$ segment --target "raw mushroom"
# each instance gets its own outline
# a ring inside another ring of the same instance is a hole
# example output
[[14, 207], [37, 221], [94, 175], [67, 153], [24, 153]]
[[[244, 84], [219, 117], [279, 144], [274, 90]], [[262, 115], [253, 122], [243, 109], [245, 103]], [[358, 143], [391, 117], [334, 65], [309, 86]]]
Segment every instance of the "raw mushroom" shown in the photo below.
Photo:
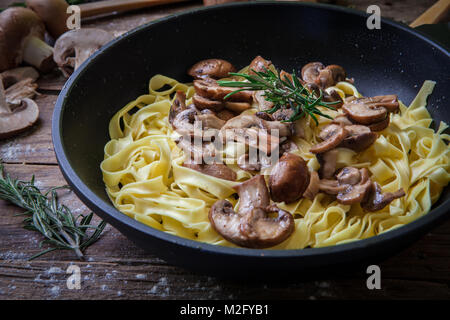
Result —
[[5, 89], [4, 94], [6, 98], [6, 102], [11, 106], [17, 106], [21, 104], [23, 99], [28, 98], [33, 99], [36, 94], [36, 90], [38, 86], [35, 81], [39, 78], [39, 74], [34, 68], [30, 67], [22, 67], [13, 69], [0, 73], [0, 82], [1, 80]]
[[380, 187], [378, 183], [374, 182], [371, 185], [371, 186], [365, 199], [361, 203], [361, 207], [367, 211], [374, 212], [372, 211], [377, 211], [382, 209], [396, 199], [405, 196], [405, 193], [403, 189], [399, 189], [398, 191], [391, 193], [387, 193], [383, 194]]
[[58, 66], [67, 78], [75, 70], [89, 57], [97, 50], [105, 44], [113, 39], [113, 36], [108, 32], [100, 29], [90, 28], [83, 28], [69, 31], [60, 36], [56, 42], [54, 48], [54, 59]]
[[5, 10], [0, 13], [0, 72], [17, 67], [23, 61], [34, 66], [43, 72], [47, 72], [54, 68], [53, 53], [53, 49], [43, 41], [45, 32], [44, 25], [37, 15], [30, 9], [19, 7], [13, 7]]
[[[271, 247], [280, 243], [287, 239], [293, 233], [295, 226], [294, 219], [290, 213], [280, 209], [275, 205], [270, 205], [269, 193], [263, 175], [257, 175], [252, 178], [236, 186], [235, 189], [238, 193], [239, 197], [239, 207], [236, 213], [231, 203], [226, 200], [218, 200], [211, 208], [209, 214], [209, 219], [214, 229], [227, 240], [237, 245], [252, 248], [264, 248]], [[271, 213], [277, 213], [277, 217], [271, 217]]]
[[32, 67], [20, 67], [12, 69], [3, 72], [0, 74], [0, 78], [3, 80], [3, 84], [5, 88], [7, 88], [19, 82], [28, 78], [33, 80], [31, 81], [35, 82], [39, 77], [39, 73]]
[[39, 116], [39, 111], [38, 107], [34, 101], [28, 98], [24, 98], [19, 105], [14, 105], [7, 102], [2, 80], [0, 82], [0, 139], [5, 139], [24, 131], [32, 126], [37, 120]]
[[55, 40], [59, 38], [62, 34], [68, 31], [67, 24], [67, 20], [68, 16], [67, 11], [68, 5], [65, 0], [26, 0], [26, 6], [32, 10], [41, 18], [45, 25], [48, 32]]
[[306, 163], [300, 156], [290, 153], [285, 153], [273, 167], [271, 173], [269, 180], [269, 187], [272, 200], [276, 202], [280, 202], [291, 203], [301, 198], [309, 184], [310, 176]]
[[200, 61], [195, 64], [188, 70], [188, 74], [194, 78], [199, 79], [210, 78], [217, 79], [224, 78], [228, 76], [230, 72], [236, 72], [236, 68], [229, 62], [225, 60], [221, 59], [209, 59]]

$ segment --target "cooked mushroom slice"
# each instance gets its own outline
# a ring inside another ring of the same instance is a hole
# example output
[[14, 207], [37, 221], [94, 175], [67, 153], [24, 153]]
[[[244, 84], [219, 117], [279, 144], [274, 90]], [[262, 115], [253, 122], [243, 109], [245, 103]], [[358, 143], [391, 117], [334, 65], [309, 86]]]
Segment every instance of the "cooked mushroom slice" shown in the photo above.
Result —
[[320, 71], [324, 69], [326, 67], [320, 62], [312, 62], [310, 63], [309, 63], [304, 66], [303, 67], [301, 71], [302, 78], [305, 82], [310, 83], [315, 83], [315, 81], [319, 75]]
[[344, 167], [339, 173], [336, 177], [339, 184], [347, 184], [354, 185], [360, 182], [361, 180], [362, 174], [360, 170], [356, 168], [352, 167]]
[[35, 12], [42, 20], [45, 24], [47, 30], [52, 37], [56, 39], [61, 35], [67, 31], [68, 31], [67, 24], [68, 12], [67, 14], [68, 3], [64, 0], [26, 0], [26, 6]]
[[344, 126], [351, 125], [355, 124], [345, 115], [337, 115], [332, 121], [333, 124], [336, 124]]
[[183, 150], [183, 151], [186, 156], [186, 163], [190, 163], [190, 159], [198, 160], [199, 161], [205, 159], [213, 159], [216, 154], [216, 150], [214, 144], [210, 142], [205, 142], [200, 145], [194, 144], [192, 140], [191, 141], [187, 137], [183, 136], [176, 141], [178, 147]]
[[338, 151], [337, 149], [333, 149], [326, 152], [317, 155], [316, 157], [320, 164], [320, 167], [319, 172], [322, 179], [329, 179], [333, 177], [336, 171], [336, 165], [337, 161]]
[[63, 74], [68, 77], [76, 69], [97, 50], [105, 44], [113, 39], [113, 36], [108, 32], [100, 29], [90, 28], [84, 28], [80, 29], [72, 30], [63, 34], [56, 42], [54, 48], [54, 59]]
[[225, 101], [224, 105], [226, 109], [239, 114], [244, 111], [251, 108], [251, 104], [247, 102], [241, 102]]
[[253, 100], [257, 102], [258, 106], [258, 109], [261, 111], [269, 110], [269, 109], [273, 108], [274, 105], [273, 102], [269, 101], [266, 100], [264, 94], [264, 90], [253, 91]]
[[224, 125], [227, 122], [219, 118], [213, 113], [201, 113], [203, 114], [196, 115], [195, 118], [196, 121], [201, 121], [203, 130], [204, 129], [221, 129]]
[[[355, 173], [347, 173], [347, 168], [343, 168], [339, 174], [337, 175], [338, 183], [345, 186], [344, 190], [338, 193], [337, 198], [338, 202], [343, 204], [347, 204], [360, 203], [365, 197], [372, 183], [369, 177], [367, 169], [365, 168], [359, 170], [359, 178], [357, 183], [352, 183], [356, 180]], [[353, 172], [355, 168], [350, 168]]]
[[[236, 88], [219, 86], [215, 81], [198, 80], [194, 80], [193, 82], [196, 93], [201, 96], [213, 100], [222, 101], [226, 95], [236, 90]], [[228, 101], [247, 102], [252, 103], [252, 91], [241, 91], [232, 95], [226, 100]]]
[[183, 162], [183, 166], [194, 170], [202, 173], [208, 175], [218, 178], [231, 181], [235, 181], [237, 177], [236, 173], [234, 171], [224, 164], [215, 163], [211, 164], [196, 164], [188, 162], [184, 163]]
[[398, 99], [397, 95], [384, 95], [382, 96], [377, 96], [369, 98], [368, 98], [370, 101], [372, 105], [385, 107], [389, 112], [395, 112], [398, 110], [399, 106]]
[[231, 119], [224, 125], [223, 129], [227, 129], [238, 128], [242, 129], [249, 128], [256, 128], [263, 129], [267, 130], [269, 134], [274, 130], [278, 130], [279, 137], [286, 137], [292, 135], [292, 125], [288, 123], [284, 123], [279, 121], [267, 121], [262, 119], [255, 115], [246, 114], [242, 114], [238, 116]]
[[299, 199], [308, 187], [310, 178], [309, 172], [305, 161], [300, 156], [290, 153], [285, 153], [273, 167], [271, 173], [269, 180], [269, 187], [272, 200], [276, 202], [281, 202], [290, 203]]
[[223, 109], [224, 105], [222, 101], [212, 100], [201, 96], [196, 93], [193, 97], [192, 100], [194, 104], [197, 108], [201, 110], [208, 109], [215, 111], [219, 111]]
[[345, 127], [349, 135], [341, 142], [340, 147], [351, 149], [357, 152], [363, 151], [369, 147], [375, 142], [378, 137], [376, 133], [372, 132], [370, 128], [366, 126], [360, 125], [350, 125]]
[[294, 110], [290, 108], [287, 108], [283, 107], [279, 109], [272, 114], [273, 118], [278, 121], [288, 121], [294, 114]]
[[189, 75], [197, 79], [211, 78], [216, 79], [224, 78], [228, 76], [230, 72], [236, 72], [236, 68], [229, 62], [225, 60], [221, 59], [209, 59], [203, 60], [198, 62], [191, 67], [188, 71], [188, 75]]
[[334, 124], [330, 124], [322, 130], [319, 136], [323, 141], [320, 143], [313, 146], [310, 150], [310, 152], [315, 153], [323, 153], [332, 149], [336, 147], [347, 137], [348, 133], [345, 127], [338, 125]]
[[390, 118], [389, 113], [384, 120], [370, 124], [367, 126], [371, 129], [369, 130], [376, 132], [381, 131], [388, 127], [390, 123]]
[[392, 193], [384, 193], [383, 195], [381, 188], [377, 182], [373, 182], [370, 187], [367, 195], [365, 199], [361, 203], [361, 207], [367, 211], [371, 212], [380, 210], [391, 203], [395, 199], [405, 196], [405, 193], [403, 189], [397, 191]]
[[320, 179], [318, 174], [316, 171], [312, 171], [310, 174], [310, 179], [309, 184], [303, 195], [303, 197], [304, 197], [312, 201], [315, 197], [319, 191], [319, 189]]
[[321, 90], [317, 84], [308, 82], [306, 82], [302, 85], [311, 93], [314, 93], [318, 98], [320, 95]]
[[272, 115], [266, 112], [264, 112], [258, 111], [260, 112], [256, 112], [255, 115], [261, 119], [268, 121], [272, 121], [276, 120], [272, 117]]
[[7, 102], [2, 81], [0, 81], [0, 139], [8, 138], [14, 135], [24, 131], [29, 128], [38, 120], [39, 114], [39, 109], [35, 102], [31, 99], [25, 98], [17, 105], [13, 105]]
[[331, 90], [330, 93], [324, 92], [323, 99], [323, 101], [328, 102], [340, 102], [338, 103], [330, 105], [335, 108], [341, 108], [343, 104], [343, 101], [339, 94], [334, 90]]
[[54, 68], [53, 55], [53, 49], [43, 41], [45, 32], [44, 25], [37, 15], [31, 10], [23, 7], [12, 7], [0, 12], [0, 72], [17, 67], [23, 61], [27, 62], [42, 71], [47, 72]]
[[[254, 248], [265, 248], [273, 246], [280, 243], [288, 238], [293, 232], [295, 227], [294, 220], [291, 214], [278, 208], [274, 205], [270, 205], [270, 200], [268, 191], [263, 175], [258, 175], [235, 187], [239, 197], [239, 207], [236, 213], [231, 203], [226, 200], [218, 200], [211, 208], [209, 214], [209, 219], [214, 229], [227, 240], [240, 246]], [[275, 212], [279, 214], [276, 218], [269, 217], [269, 214]]]
[[248, 73], [251, 74], [255, 74], [253, 71], [253, 70], [259, 72], [265, 72], [266, 69], [269, 69], [272, 64], [272, 62], [268, 60], [266, 60], [260, 56], [256, 56], [252, 61], [249, 66]]
[[288, 139], [281, 143], [280, 146], [280, 152], [278, 153], [282, 154], [290, 152], [297, 150], [298, 150], [298, 146], [292, 140], [288, 138]]
[[315, 82], [320, 88], [325, 89], [336, 84], [337, 82], [344, 81], [346, 78], [346, 73], [344, 69], [340, 66], [336, 65], [330, 65], [325, 68], [321, 70], [320, 71], [315, 81]]
[[[361, 124], [370, 124], [384, 120], [387, 116], [388, 108], [387, 110], [386, 106], [392, 110], [394, 110], [393, 104], [394, 105], [396, 104], [391, 101], [392, 95], [389, 99], [383, 100], [382, 96], [377, 97], [369, 98], [358, 98], [344, 104], [342, 108], [345, 114], [352, 120], [357, 122]], [[397, 105], [398, 108], [398, 102]]]
[[217, 113], [217, 117], [225, 121], [227, 121], [236, 116], [236, 114], [235, 114], [229, 110], [224, 109]]
[[237, 160], [237, 164], [242, 170], [252, 172], [258, 172], [260, 171], [262, 167], [260, 162], [257, 162], [253, 163], [249, 161], [249, 154], [245, 153], [247, 154], [242, 154]]
[[173, 122], [176, 116], [183, 111], [187, 109], [186, 106], [186, 94], [182, 91], [177, 91], [169, 112], [169, 116], [168, 118], [170, 123], [173, 124]]

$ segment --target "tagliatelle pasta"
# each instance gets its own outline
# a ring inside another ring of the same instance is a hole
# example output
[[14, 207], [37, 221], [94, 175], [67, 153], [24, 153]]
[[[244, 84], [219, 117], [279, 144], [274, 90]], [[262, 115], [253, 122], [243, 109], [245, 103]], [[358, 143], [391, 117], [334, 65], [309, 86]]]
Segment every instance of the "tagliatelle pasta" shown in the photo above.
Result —
[[[217, 245], [236, 246], [221, 237], [212, 227], [208, 217], [209, 208], [219, 199], [226, 199], [236, 206], [239, 202], [232, 196], [235, 192], [233, 186], [250, 178], [252, 174], [239, 168], [235, 151], [246, 147], [236, 142], [225, 147], [223, 157], [227, 165], [237, 173], [237, 181], [224, 180], [207, 175], [183, 166], [184, 154], [174, 141], [177, 135], [169, 123], [168, 117], [175, 91], [186, 92], [187, 103], [191, 102], [195, 90], [192, 86], [161, 75], [156, 75], [150, 79], [148, 94], [139, 97], [122, 108], [110, 121], [109, 132], [111, 139], [106, 145], [104, 151], [105, 156], [101, 166], [107, 193], [116, 208], [125, 214], [153, 228], [186, 238]], [[304, 198], [290, 204], [278, 203], [279, 207], [293, 214], [295, 219], [295, 231], [289, 238], [271, 249], [296, 249], [334, 245], [371, 237], [404, 225], [428, 213], [431, 207], [450, 180], [450, 166], [449, 149], [445, 141], [450, 138], [444, 131], [448, 126], [442, 122], [436, 132], [430, 128], [432, 119], [426, 108], [426, 100], [433, 90], [434, 82], [426, 81], [409, 108], [400, 103], [400, 113], [391, 115], [391, 124], [380, 135], [371, 147], [358, 153], [348, 149], [338, 148], [337, 167], [351, 166], [359, 168], [369, 168], [371, 179], [379, 184], [384, 192], [393, 192], [402, 187], [406, 193], [405, 197], [397, 199], [380, 211], [365, 213], [358, 204], [343, 205], [324, 193], [319, 193], [312, 201]], [[295, 142], [298, 148], [294, 153], [302, 157], [311, 171], [320, 168], [317, 159], [309, 150], [318, 140], [319, 130], [331, 122], [330, 118], [320, 117], [318, 126], [309, 117], [300, 120], [305, 130], [305, 138], [296, 138]], [[343, 97], [350, 95], [361, 97], [355, 86], [346, 82], [341, 82], [326, 90], [335, 90]], [[323, 109], [325, 113], [335, 118], [337, 111]], [[244, 112], [255, 113], [251, 109]]]

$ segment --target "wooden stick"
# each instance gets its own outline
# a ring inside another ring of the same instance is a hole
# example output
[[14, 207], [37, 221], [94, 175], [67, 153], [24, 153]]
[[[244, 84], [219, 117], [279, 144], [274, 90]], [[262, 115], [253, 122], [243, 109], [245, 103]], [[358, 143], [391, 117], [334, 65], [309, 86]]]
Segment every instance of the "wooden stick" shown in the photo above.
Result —
[[424, 24], [431, 24], [436, 23], [440, 21], [445, 17], [448, 12], [450, 8], [450, 0], [439, 0], [431, 7], [427, 10], [420, 16], [414, 21], [409, 26], [413, 28]]
[[79, 5], [81, 12], [81, 17], [84, 18], [104, 14], [115, 12], [121, 12], [139, 9], [147, 7], [157, 6], [159, 5], [175, 3], [189, 1], [187, 0], [105, 0], [107, 1], [92, 2]]

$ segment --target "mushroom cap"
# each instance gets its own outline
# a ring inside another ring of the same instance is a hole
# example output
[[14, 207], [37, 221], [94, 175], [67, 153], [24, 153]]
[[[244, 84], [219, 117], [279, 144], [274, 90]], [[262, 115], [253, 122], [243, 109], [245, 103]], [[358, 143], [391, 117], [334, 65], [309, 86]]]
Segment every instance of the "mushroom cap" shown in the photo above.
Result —
[[385, 119], [387, 115], [387, 110], [385, 107], [378, 104], [371, 104], [370, 98], [359, 98], [347, 103], [343, 105], [342, 109], [347, 116], [352, 120], [357, 122], [361, 124], [369, 124], [381, 121]]
[[376, 133], [372, 132], [370, 128], [366, 126], [360, 125], [349, 125], [344, 128], [348, 131], [348, 136], [341, 142], [340, 147], [347, 148], [359, 152], [364, 150], [371, 146], [375, 142], [378, 137]]
[[30, 127], [38, 120], [39, 114], [39, 110], [37, 104], [31, 99], [26, 98], [22, 100], [22, 105], [16, 108], [10, 113], [4, 113], [0, 114], [0, 139], [8, 138], [24, 131]]
[[319, 75], [320, 71], [324, 69], [325, 69], [325, 67], [323, 63], [319, 62], [310, 62], [302, 67], [301, 73], [302, 77], [303, 80], [308, 83], [315, 83], [315, 81]]
[[310, 152], [315, 153], [323, 153], [330, 150], [335, 148], [346, 138], [348, 134], [347, 130], [343, 126], [334, 124], [330, 124], [322, 130], [319, 136], [323, 141], [320, 143], [313, 146], [310, 150]]
[[67, 18], [68, 16], [67, 11], [68, 5], [65, 0], [26, 0], [26, 6], [35, 12], [43, 21], [49, 34], [55, 39], [70, 29], [67, 28]]
[[271, 197], [273, 201], [278, 202], [292, 203], [300, 198], [308, 187], [310, 179], [310, 175], [305, 161], [300, 156], [290, 153], [285, 153], [273, 167], [271, 173], [269, 180], [269, 185]]
[[[68, 74], [71, 74], [71, 68], [75, 68], [80, 65], [95, 51], [114, 38], [109, 32], [100, 29], [92, 28], [81, 28], [83, 29], [70, 30], [59, 37], [54, 46], [54, 60], [60, 68]], [[75, 57], [71, 56], [75, 53]]]
[[25, 39], [29, 36], [33, 36], [44, 39], [45, 29], [44, 25], [40, 19], [32, 10], [21, 7], [12, 7], [0, 12], [0, 72], [17, 67], [22, 62]]
[[209, 59], [203, 60], [198, 62], [191, 67], [188, 71], [188, 75], [189, 75], [197, 79], [202, 79], [210, 77], [210, 78], [217, 79], [228, 77], [230, 72], [236, 72], [236, 68], [229, 62], [225, 60], [221, 59]]
[[265, 69], [269, 69], [269, 68], [272, 64], [272, 62], [268, 60], [266, 60], [262, 57], [260, 56], [256, 56], [251, 62], [248, 69], [249, 69], [248, 73], [251, 74], [255, 74], [253, 71], [253, 70], [259, 72], [265, 72]]

